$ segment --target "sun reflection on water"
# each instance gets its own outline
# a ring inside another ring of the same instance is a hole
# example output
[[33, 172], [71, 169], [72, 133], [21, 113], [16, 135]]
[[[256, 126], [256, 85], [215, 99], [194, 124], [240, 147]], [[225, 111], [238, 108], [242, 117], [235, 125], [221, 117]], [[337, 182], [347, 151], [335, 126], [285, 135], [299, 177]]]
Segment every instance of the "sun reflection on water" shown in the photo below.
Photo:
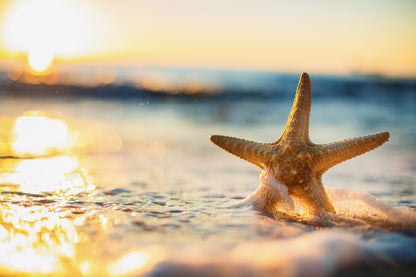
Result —
[[53, 119], [42, 115], [38, 112], [31, 112], [30, 115], [19, 117], [15, 123], [13, 133], [14, 140], [12, 143], [12, 147], [15, 153], [19, 155], [26, 154], [43, 155], [52, 150], [62, 150], [69, 147], [69, 133], [67, 125], [64, 121], [57, 119]]
[[[86, 216], [91, 216], [91, 212], [81, 213], [74, 216], [69, 209], [62, 208], [63, 203], [58, 200], [83, 192], [93, 192], [95, 188], [90, 177], [85, 169], [80, 168], [78, 157], [71, 152], [69, 140], [70, 134], [67, 124], [62, 120], [48, 117], [40, 112], [29, 112], [16, 119], [11, 135], [10, 147], [14, 152], [14, 156], [6, 156], [1, 160], [0, 177], [0, 275], [41, 274], [62, 274], [63, 270], [68, 271], [68, 259], [73, 259], [76, 254], [76, 246], [80, 240], [77, 228], [79, 222], [84, 222]], [[75, 267], [80, 270], [78, 266], [71, 263], [70, 267]]]
[[141, 251], [135, 251], [126, 255], [117, 261], [113, 264], [109, 266], [108, 270], [111, 275], [115, 275], [115, 276], [119, 275], [130, 274], [137, 270], [141, 268], [148, 262], [150, 258], [148, 253]]
[[71, 220], [64, 218], [58, 213], [44, 206], [34, 206], [28, 207], [10, 203], [3, 205], [0, 211], [0, 273], [13, 272], [41, 274], [46, 274], [60, 271], [60, 261], [63, 257], [71, 258], [75, 255], [74, 244], [78, 242], [78, 236], [75, 226]]
[[95, 188], [91, 183], [93, 178], [87, 174], [85, 169], [79, 167], [79, 162], [78, 157], [71, 153], [70, 132], [65, 121], [61, 119], [51, 118], [39, 111], [35, 112], [27, 112], [22, 116], [17, 118], [11, 133], [12, 142], [10, 143], [13, 151], [18, 159], [13, 159], [2, 162], [2, 174], [0, 174], [0, 183], [9, 185], [4, 188], [7, 190], [18, 188], [19, 191], [26, 193], [32, 193], [51, 192], [58, 196], [61, 193], [70, 194], [74, 194], [86, 191], [91, 191]]
[[[8, 144], [13, 152], [0, 155], [0, 276], [14, 275], [53, 276], [57, 275], [80, 276], [120, 276], [144, 273], [162, 258], [161, 250], [150, 247], [132, 251], [126, 250], [118, 251], [112, 256], [108, 253], [97, 253], [98, 245], [108, 241], [108, 234], [117, 224], [117, 220], [112, 220], [107, 213], [102, 213], [93, 206], [87, 205], [95, 191], [92, 178], [85, 169], [81, 167], [78, 155], [86, 148], [84, 139], [95, 137], [88, 131], [80, 138], [76, 135], [81, 132], [82, 128], [70, 130], [65, 120], [49, 117], [41, 112], [28, 112], [16, 119]], [[103, 140], [111, 145], [98, 150], [106, 152], [120, 151], [122, 140], [115, 134], [109, 134], [110, 140]], [[94, 152], [98, 148], [91, 148]]]
[[56, 156], [58, 157], [24, 160], [18, 161], [14, 168], [11, 166], [11, 171], [0, 175], [0, 183], [6, 184], [17, 185], [20, 191], [27, 193], [33, 193], [48, 192], [74, 194], [85, 191], [91, 191], [95, 188], [94, 185], [90, 184], [91, 178], [86, 174], [85, 170], [78, 169], [79, 163], [77, 157], [65, 156]]

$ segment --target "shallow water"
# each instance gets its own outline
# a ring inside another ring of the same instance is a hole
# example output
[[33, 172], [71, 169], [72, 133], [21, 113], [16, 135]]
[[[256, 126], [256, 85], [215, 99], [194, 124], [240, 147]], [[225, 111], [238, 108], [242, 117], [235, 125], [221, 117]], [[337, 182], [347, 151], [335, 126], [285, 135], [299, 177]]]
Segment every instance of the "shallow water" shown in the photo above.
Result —
[[[413, 274], [416, 270], [416, 202], [415, 93], [406, 100], [396, 100], [395, 96], [375, 98], [318, 97], [313, 100], [310, 133], [312, 142], [325, 143], [386, 130], [391, 134], [390, 141], [376, 150], [332, 168], [324, 176], [323, 182], [337, 210], [346, 220], [321, 223], [278, 220], [245, 206], [236, 206], [259, 186], [259, 171], [256, 167], [225, 152], [209, 142], [210, 134], [225, 134], [265, 142], [276, 141], [283, 129], [292, 103], [291, 96], [268, 100], [258, 99], [221, 101], [168, 101], [148, 102], [138, 99], [111, 100], [95, 99], [31, 99], [3, 97], [0, 103], [0, 147], [1, 151], [0, 168], [0, 275], [70, 275], [99, 276], [144, 275], [158, 276], [173, 275], [236, 275], [327, 276], [338, 274], [370, 273], [374, 275]], [[36, 140], [55, 146], [42, 154], [17, 151], [13, 146], [19, 136], [24, 145]], [[39, 122], [22, 123], [23, 131], [35, 127], [40, 138], [16, 131], [17, 120], [23, 116], [41, 118]], [[371, 217], [385, 216], [386, 224], [371, 224]], [[66, 129], [59, 133], [48, 133], [51, 123], [55, 131], [61, 123]], [[295, 83], [287, 95], [294, 95]]]

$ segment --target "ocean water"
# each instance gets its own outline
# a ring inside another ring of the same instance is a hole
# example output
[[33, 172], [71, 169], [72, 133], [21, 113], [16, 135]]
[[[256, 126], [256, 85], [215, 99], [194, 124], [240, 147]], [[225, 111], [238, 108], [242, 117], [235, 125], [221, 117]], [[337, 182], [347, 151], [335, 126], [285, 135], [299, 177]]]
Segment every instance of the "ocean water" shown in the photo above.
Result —
[[329, 196], [342, 220], [312, 221], [280, 220], [254, 210], [248, 205], [238, 205], [259, 186], [260, 169], [227, 153], [210, 142], [208, 137], [213, 134], [228, 135], [263, 142], [272, 142], [282, 134], [291, 107], [299, 76], [265, 73], [225, 76], [222, 72], [222, 78], [214, 93], [205, 95], [173, 95], [169, 93], [156, 97], [126, 97], [121, 88], [113, 87], [111, 96], [98, 94], [45, 96], [37, 87], [25, 86], [22, 92], [3, 85], [0, 102], [0, 275], [69, 276], [346, 276], [354, 275], [383, 276], [413, 276], [416, 272], [416, 90], [415, 81], [357, 77], [311, 76], [313, 95], [310, 129], [311, 142], [326, 143], [382, 131], [390, 131], [390, 140], [375, 150], [336, 166], [324, 174], [323, 182]]

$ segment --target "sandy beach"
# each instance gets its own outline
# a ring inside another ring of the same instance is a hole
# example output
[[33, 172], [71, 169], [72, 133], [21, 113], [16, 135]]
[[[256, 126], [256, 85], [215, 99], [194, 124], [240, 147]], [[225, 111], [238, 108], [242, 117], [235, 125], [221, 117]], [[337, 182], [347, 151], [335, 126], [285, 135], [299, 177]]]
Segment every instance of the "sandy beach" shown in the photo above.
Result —
[[[254, 210], [249, 206], [237, 206], [259, 186], [259, 169], [218, 149], [208, 140], [211, 134], [217, 133], [242, 137], [257, 141], [270, 142], [280, 135], [287, 120], [296, 84], [296, 75], [267, 92], [265, 100], [258, 92], [235, 98], [226, 90], [222, 96], [195, 99], [170, 97], [145, 100], [138, 98], [87, 98], [75, 99], [55, 97], [40, 99], [6, 95], [8, 91], [2, 90], [0, 126], [1, 150], [0, 189], [0, 274], [5, 275], [27, 274], [37, 276], [63, 275], [104, 276], [144, 275], [149, 276], [256, 276], [260, 275], [309, 276], [323, 276], [363, 274], [411, 276], [415, 271], [416, 256], [415, 219], [416, 204], [415, 199], [415, 86], [404, 85], [394, 95], [372, 80], [367, 80], [355, 89], [355, 96], [334, 94], [327, 88], [350, 86], [355, 80], [318, 78], [311, 111], [310, 133], [312, 142], [325, 143], [387, 130], [392, 134], [388, 143], [373, 151], [332, 168], [325, 174], [323, 182], [341, 219], [317, 223], [280, 220]], [[19, 149], [19, 142], [25, 145], [34, 140], [38, 140], [33, 149]], [[27, 260], [24, 264], [17, 262], [17, 258]]]

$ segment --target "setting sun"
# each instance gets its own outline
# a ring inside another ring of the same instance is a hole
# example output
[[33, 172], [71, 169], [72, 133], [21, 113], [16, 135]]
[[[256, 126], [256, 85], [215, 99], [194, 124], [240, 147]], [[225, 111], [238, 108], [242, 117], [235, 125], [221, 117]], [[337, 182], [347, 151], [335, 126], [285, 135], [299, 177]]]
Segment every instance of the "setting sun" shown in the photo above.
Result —
[[28, 62], [31, 68], [38, 72], [42, 72], [46, 70], [51, 64], [53, 60], [54, 56], [54, 52], [46, 49], [30, 49], [28, 53]]
[[199, 1], [179, 0], [172, 4], [167, 4], [163, 1], [42, 0], [1, 0], [0, 5], [0, 58], [6, 63], [23, 62], [24, 57], [34, 75], [45, 75], [52, 72], [61, 65], [91, 65], [172, 67], [260, 70], [294, 72], [304, 71], [337, 74], [356, 72], [371, 74], [377, 73], [388, 76], [415, 76], [416, 55], [414, 50], [416, 43], [414, 32], [415, 20], [414, 13], [416, 6], [412, 1], [367, 1], [363, 6], [360, 0], [340, 1], [329, 5], [327, 1], [266, 1], [260, 5], [254, 1], [243, 4], [239, 1]]
[[49, 68], [55, 57], [72, 57], [83, 53], [86, 48], [90, 46], [91, 42], [88, 35], [89, 22], [87, 21], [88, 17], [85, 13], [85, 8], [82, 2], [61, 0], [43, 0], [35, 1], [22, 0], [14, 2], [5, 14], [3, 25], [3, 37], [6, 48], [10, 51], [21, 52], [27, 54], [29, 66], [36, 72], [42, 72]]

